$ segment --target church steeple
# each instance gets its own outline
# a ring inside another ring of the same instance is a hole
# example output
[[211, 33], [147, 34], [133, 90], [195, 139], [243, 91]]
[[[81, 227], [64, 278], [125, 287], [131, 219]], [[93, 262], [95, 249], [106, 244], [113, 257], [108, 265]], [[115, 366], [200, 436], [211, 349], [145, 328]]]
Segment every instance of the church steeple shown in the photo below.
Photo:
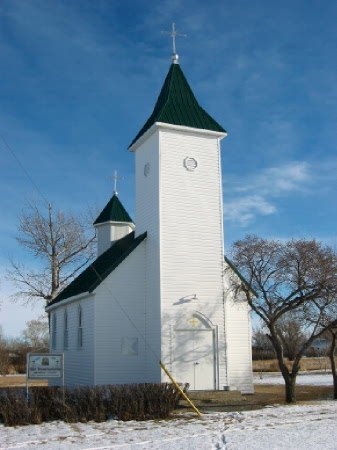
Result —
[[133, 223], [131, 218], [118, 198], [115, 192], [112, 197], [99, 215], [94, 223], [96, 225], [104, 223], [109, 221], [112, 222], [120, 222]]
[[173, 63], [170, 68], [153, 111], [150, 117], [132, 142], [129, 148], [148, 130], [157, 122], [194, 128], [226, 133], [223, 127], [217, 122], [199, 105], [182, 71], [179, 64]]
[[135, 226], [131, 218], [118, 198], [115, 192], [112, 197], [94, 222], [94, 225], [97, 231], [97, 256], [98, 256], [108, 249], [115, 241], [125, 236], [134, 230]]

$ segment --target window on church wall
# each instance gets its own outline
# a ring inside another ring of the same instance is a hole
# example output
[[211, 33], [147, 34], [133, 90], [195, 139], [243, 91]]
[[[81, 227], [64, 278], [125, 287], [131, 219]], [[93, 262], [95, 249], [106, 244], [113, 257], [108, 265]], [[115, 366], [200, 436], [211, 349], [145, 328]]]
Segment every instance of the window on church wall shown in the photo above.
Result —
[[68, 318], [67, 309], [65, 309], [64, 314], [64, 349], [67, 349], [68, 347]]
[[83, 347], [83, 320], [82, 309], [80, 305], [78, 308], [78, 347], [81, 348]]
[[54, 313], [52, 317], [52, 348], [55, 349], [56, 349], [57, 330], [57, 320], [56, 313]]

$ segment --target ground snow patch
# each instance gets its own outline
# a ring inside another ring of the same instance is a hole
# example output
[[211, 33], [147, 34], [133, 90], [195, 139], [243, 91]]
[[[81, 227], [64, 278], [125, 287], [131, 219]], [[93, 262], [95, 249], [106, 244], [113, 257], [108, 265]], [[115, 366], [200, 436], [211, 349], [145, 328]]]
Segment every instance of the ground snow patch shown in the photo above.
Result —
[[0, 425], [0, 450], [25, 449], [63, 450], [70, 449], [93, 450], [113, 449], [134, 450], [214, 450], [226, 449], [237, 450], [254, 449], [258, 450], [287, 449], [306, 450], [322, 448], [328, 450], [337, 448], [337, 402], [318, 402], [312, 405], [279, 406], [256, 411], [206, 414], [200, 419], [191, 413], [178, 416], [174, 419], [166, 421], [123, 422], [113, 420], [105, 423], [69, 424], [58, 422], [11, 428]]

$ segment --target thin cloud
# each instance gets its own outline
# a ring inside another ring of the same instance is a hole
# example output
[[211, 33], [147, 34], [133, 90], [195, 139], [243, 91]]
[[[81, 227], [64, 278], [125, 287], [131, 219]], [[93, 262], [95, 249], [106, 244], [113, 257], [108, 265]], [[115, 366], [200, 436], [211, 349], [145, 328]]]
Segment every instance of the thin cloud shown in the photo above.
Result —
[[265, 216], [277, 213], [277, 199], [291, 194], [291, 193], [304, 191], [311, 179], [309, 165], [305, 162], [295, 162], [297, 161], [277, 167], [272, 167], [264, 169], [249, 180], [245, 180], [239, 179], [233, 180], [225, 186], [225, 194], [229, 200], [225, 200], [225, 219], [229, 221], [234, 222], [243, 227], [247, 226], [256, 220], [257, 216]]
[[302, 190], [310, 179], [309, 172], [309, 165], [305, 162], [295, 162], [297, 161], [277, 167], [266, 168], [246, 185], [236, 189], [240, 191], [250, 191], [254, 190], [259, 192], [260, 194], [268, 196], [280, 196], [292, 191], [297, 191]]
[[254, 221], [257, 215], [261, 215], [265, 216], [267, 215], [274, 214], [277, 210], [275, 206], [259, 195], [251, 195], [237, 198], [225, 203], [224, 211], [226, 220], [228, 220], [236, 223], [243, 227], [247, 226]]

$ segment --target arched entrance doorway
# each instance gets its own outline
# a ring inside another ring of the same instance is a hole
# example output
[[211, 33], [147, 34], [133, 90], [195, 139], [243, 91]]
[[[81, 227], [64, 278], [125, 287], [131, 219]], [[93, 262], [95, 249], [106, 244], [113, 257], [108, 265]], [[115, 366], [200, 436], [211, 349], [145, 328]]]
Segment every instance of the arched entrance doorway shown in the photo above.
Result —
[[216, 366], [217, 362], [216, 353], [216, 327], [211, 324], [211, 322], [200, 313], [196, 312], [191, 313], [183, 316], [177, 323], [174, 329], [174, 348], [173, 367], [176, 380], [183, 383], [188, 382], [191, 390], [212, 390], [216, 389]]

